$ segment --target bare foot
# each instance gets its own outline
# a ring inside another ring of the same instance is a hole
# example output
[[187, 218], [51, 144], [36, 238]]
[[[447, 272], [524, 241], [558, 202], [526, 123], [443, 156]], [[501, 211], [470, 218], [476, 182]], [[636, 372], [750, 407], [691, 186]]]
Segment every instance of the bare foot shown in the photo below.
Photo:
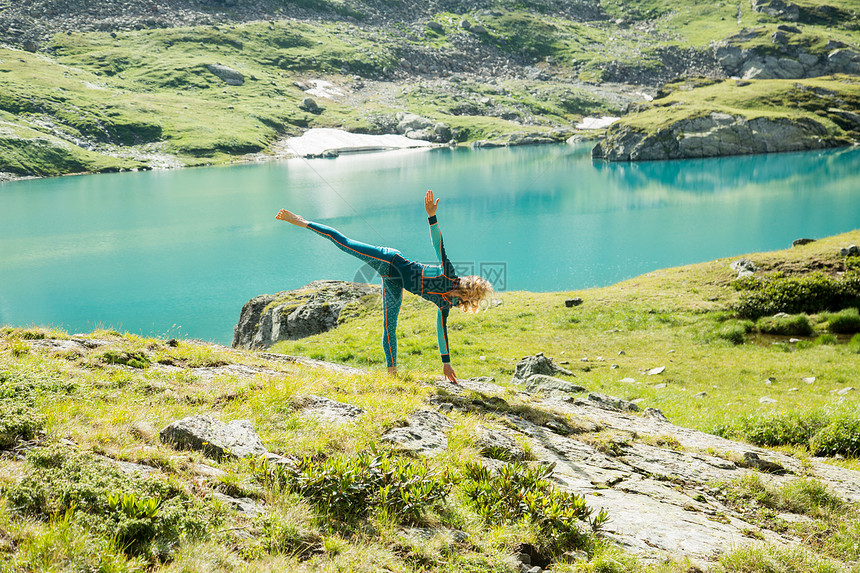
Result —
[[393, 377], [397, 377], [397, 368], [396, 366], [394, 367], [388, 367], [387, 372], [388, 370], [388, 375]]
[[276, 216], [276, 219], [284, 221], [302, 227], [308, 227], [308, 222], [300, 216], [285, 209], [281, 209]]

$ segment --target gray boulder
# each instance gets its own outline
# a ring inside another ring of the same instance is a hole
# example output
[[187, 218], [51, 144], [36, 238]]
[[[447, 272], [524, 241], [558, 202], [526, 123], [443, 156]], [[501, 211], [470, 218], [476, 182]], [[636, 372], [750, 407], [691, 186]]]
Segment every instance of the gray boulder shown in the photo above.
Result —
[[249, 420], [234, 420], [226, 424], [207, 415], [195, 415], [173, 422], [160, 432], [161, 441], [179, 449], [188, 449], [202, 452], [209, 457], [215, 458], [255, 456], [265, 454], [267, 451]]
[[543, 374], [533, 374], [526, 379], [525, 390], [529, 392], [549, 394], [554, 391], [559, 391], [569, 393], [583, 392], [586, 390], [581, 386], [572, 384], [564, 380]]
[[758, 269], [753, 262], [745, 258], [741, 258], [733, 262], [729, 265], [732, 270], [738, 273], [738, 278], [751, 275]]
[[798, 21], [800, 14], [800, 10], [798, 5], [780, 0], [752, 0], [752, 7], [755, 12], [762, 13], [780, 19], [794, 22]]
[[351, 404], [344, 403], [320, 396], [314, 395], [308, 395], [294, 399], [294, 405], [303, 410], [310, 416], [322, 420], [338, 425], [348, 422], [353, 421], [361, 415], [364, 411], [360, 408]]
[[575, 376], [572, 372], [554, 364], [551, 359], [547, 357], [541, 352], [533, 356], [524, 357], [517, 365], [512, 381], [515, 383], [523, 383], [530, 377], [536, 374], [540, 374], [548, 376], [559, 374], [570, 376]]
[[267, 348], [280, 340], [295, 340], [330, 330], [349, 315], [349, 310], [362, 306], [379, 306], [381, 297], [381, 289], [377, 286], [359, 283], [323, 280], [312, 282], [302, 288], [273, 295], [261, 295], [252, 299], [243, 306], [238, 323], [234, 328], [233, 347], [251, 349]]
[[206, 67], [209, 71], [228, 85], [237, 86], [244, 84], [244, 75], [240, 72], [227, 66], [219, 64], [207, 64]]
[[299, 107], [302, 109], [311, 113], [320, 113], [322, 110], [314, 99], [310, 97], [305, 97]]

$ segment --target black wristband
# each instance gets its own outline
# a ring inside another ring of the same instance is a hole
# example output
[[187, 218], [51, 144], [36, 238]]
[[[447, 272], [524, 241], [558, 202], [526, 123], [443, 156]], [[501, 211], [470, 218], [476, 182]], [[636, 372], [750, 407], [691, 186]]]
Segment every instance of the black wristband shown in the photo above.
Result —
[[437, 218], [434, 214], [433, 216], [428, 217], [428, 221], [430, 225], [437, 223]]

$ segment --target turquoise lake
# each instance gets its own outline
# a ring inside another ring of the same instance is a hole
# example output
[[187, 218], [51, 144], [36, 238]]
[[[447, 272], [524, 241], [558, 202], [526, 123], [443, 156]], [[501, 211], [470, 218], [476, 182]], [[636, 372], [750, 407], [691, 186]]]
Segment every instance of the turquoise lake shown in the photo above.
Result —
[[431, 188], [441, 200], [438, 215], [449, 257], [463, 268], [490, 273], [500, 290], [558, 291], [605, 285], [660, 268], [788, 247], [795, 238], [830, 236], [860, 227], [860, 149], [633, 164], [594, 163], [589, 157], [590, 144], [473, 150], [461, 149], [398, 152], [167, 171], [65, 177], [0, 184], [0, 325], [53, 325], [75, 333], [106, 327], [148, 335], [197, 338], [229, 344], [243, 304], [254, 296], [298, 287], [316, 279], [361, 279], [362, 265], [312, 233], [273, 219], [282, 206], [339, 229], [360, 241], [391, 246], [418, 261], [432, 261], [433, 255], [423, 205], [423, 193]]

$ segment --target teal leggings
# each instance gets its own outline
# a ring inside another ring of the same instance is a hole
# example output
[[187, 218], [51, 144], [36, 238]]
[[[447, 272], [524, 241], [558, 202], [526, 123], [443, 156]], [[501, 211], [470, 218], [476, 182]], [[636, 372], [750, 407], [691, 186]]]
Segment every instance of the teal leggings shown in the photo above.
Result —
[[393, 258], [401, 253], [393, 248], [371, 245], [350, 239], [335, 229], [315, 222], [309, 222], [308, 228], [320, 235], [329, 239], [341, 250], [365, 262], [383, 278], [383, 347], [388, 368], [396, 366], [397, 341], [396, 336], [396, 326], [403, 295], [403, 282], [392, 262]]

